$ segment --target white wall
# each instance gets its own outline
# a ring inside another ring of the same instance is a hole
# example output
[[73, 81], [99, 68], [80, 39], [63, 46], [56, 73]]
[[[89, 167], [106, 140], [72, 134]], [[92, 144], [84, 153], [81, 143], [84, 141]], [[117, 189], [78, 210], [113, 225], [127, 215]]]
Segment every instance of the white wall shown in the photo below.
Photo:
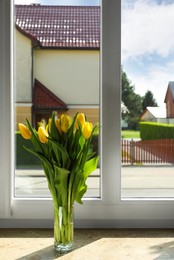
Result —
[[14, 75], [16, 79], [16, 92], [15, 99], [16, 97], [16, 102], [31, 102], [32, 100], [31, 82], [32, 62], [32, 51], [31, 40], [25, 36], [20, 33], [16, 28], [15, 30], [15, 35], [14, 33], [15, 39], [14, 38], [15, 43], [14, 60], [15, 67], [14, 71]]
[[43, 84], [48, 88], [57, 96], [64, 101], [67, 105], [80, 105], [84, 104], [95, 105], [99, 104], [99, 51], [93, 50], [35, 50], [34, 67], [34, 76]]

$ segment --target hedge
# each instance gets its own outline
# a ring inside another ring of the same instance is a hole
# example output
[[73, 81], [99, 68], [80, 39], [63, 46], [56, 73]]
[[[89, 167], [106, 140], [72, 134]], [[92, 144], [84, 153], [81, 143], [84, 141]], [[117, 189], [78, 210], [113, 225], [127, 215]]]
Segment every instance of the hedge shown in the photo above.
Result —
[[37, 157], [25, 150], [23, 146], [25, 146], [29, 148], [32, 148], [32, 143], [29, 141], [23, 138], [20, 133], [16, 133], [16, 168], [41, 168], [41, 163], [39, 159]]
[[174, 124], [167, 124], [152, 122], [140, 122], [140, 138], [143, 140], [150, 140], [167, 139], [174, 139]]
[[[32, 143], [29, 141], [24, 139], [18, 131], [16, 134], [16, 167], [17, 169], [22, 168], [42, 168], [40, 159], [37, 158], [37, 157], [25, 150], [23, 146], [27, 146], [28, 148], [32, 148]], [[98, 153], [98, 135], [94, 135], [91, 143], [93, 147], [94, 153], [95, 151], [97, 155]]]

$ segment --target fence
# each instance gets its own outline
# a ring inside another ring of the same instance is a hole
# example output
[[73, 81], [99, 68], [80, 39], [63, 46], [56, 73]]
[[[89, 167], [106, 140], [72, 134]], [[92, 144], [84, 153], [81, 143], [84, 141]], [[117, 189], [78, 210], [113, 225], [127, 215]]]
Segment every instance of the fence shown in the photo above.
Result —
[[174, 139], [149, 140], [144, 141], [140, 141], [128, 140], [122, 139], [122, 163], [125, 164], [170, 164], [174, 163]]

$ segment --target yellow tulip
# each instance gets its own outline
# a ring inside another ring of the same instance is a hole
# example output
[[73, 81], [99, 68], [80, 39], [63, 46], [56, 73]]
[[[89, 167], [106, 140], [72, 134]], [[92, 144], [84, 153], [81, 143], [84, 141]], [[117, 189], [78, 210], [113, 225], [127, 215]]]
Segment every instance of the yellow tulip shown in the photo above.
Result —
[[49, 118], [48, 123], [48, 132], [51, 132], [51, 128], [52, 120], [53, 119]]
[[61, 120], [60, 119], [56, 119], [55, 124], [60, 134], [62, 133], [61, 126]]
[[39, 127], [38, 130], [38, 134], [40, 142], [45, 143], [49, 142], [48, 141], [48, 137], [47, 139], [48, 136], [48, 133], [44, 127]]
[[43, 119], [39, 122], [38, 123], [38, 127], [43, 126], [41, 127], [46, 127], [46, 123], [45, 119]]
[[85, 122], [82, 127], [82, 131], [83, 135], [85, 138], [85, 139], [89, 139], [89, 138], [91, 135], [92, 129], [93, 131], [93, 127], [92, 123], [86, 122]]
[[71, 122], [70, 117], [64, 114], [62, 114], [60, 120], [61, 131], [65, 133], [66, 133], [69, 127]]
[[49, 135], [49, 125], [47, 123], [45, 130], [46, 128], [46, 131]]
[[32, 135], [32, 134], [28, 128], [29, 127], [27, 127], [23, 124], [19, 123], [18, 126], [21, 134], [24, 139], [30, 139]]
[[85, 122], [85, 117], [84, 113], [78, 113], [76, 118], [75, 127], [77, 130], [79, 127], [79, 121], [82, 127]]

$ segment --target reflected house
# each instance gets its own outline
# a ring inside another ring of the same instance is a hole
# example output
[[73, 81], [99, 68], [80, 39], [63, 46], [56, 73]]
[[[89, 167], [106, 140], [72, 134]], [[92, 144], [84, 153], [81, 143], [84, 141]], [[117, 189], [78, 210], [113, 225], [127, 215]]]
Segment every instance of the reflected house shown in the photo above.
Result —
[[160, 107], [147, 107], [140, 117], [140, 120], [143, 121], [148, 121], [165, 123], [174, 124], [174, 82], [170, 81], [168, 84], [164, 101], [165, 104], [166, 102], [166, 106]]
[[142, 121], [154, 122], [158, 122], [165, 123], [166, 121], [166, 108], [164, 107], [147, 107], [143, 113], [141, 114], [140, 119]]
[[42, 84], [37, 80], [36, 79], [34, 83], [33, 94], [33, 105], [32, 109], [33, 109], [32, 113], [33, 117], [33, 123], [36, 127], [37, 126], [37, 122], [39, 122], [44, 119], [44, 120], [48, 121], [48, 120], [50, 116], [50, 111], [57, 111], [58, 115], [61, 115], [62, 113], [66, 113], [67, 109], [67, 105], [50, 91]]
[[34, 122], [41, 118], [42, 116], [47, 117], [50, 112], [55, 110], [59, 113], [65, 112], [70, 115], [74, 115], [78, 111], [84, 112], [87, 116], [89, 121], [96, 123], [99, 119], [99, 93], [100, 35], [100, 6], [48, 6], [37, 4], [29, 5], [15, 5], [15, 17], [16, 25], [14, 33], [15, 37], [15, 55], [14, 59], [15, 63], [16, 98], [15, 102], [16, 106], [16, 122], [25, 122], [26, 117]]

